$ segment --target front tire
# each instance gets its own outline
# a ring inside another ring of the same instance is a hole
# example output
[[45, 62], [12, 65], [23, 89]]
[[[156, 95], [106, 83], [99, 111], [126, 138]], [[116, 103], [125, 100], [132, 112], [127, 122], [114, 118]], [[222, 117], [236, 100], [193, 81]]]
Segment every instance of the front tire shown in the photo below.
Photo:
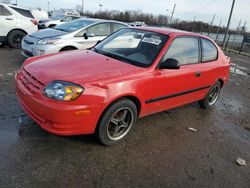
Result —
[[199, 101], [198, 100], [198, 104], [203, 108], [206, 109], [210, 108], [215, 105], [218, 100], [219, 96], [220, 96], [221, 86], [220, 82], [218, 81], [217, 83], [212, 86], [207, 94], [204, 99], [203, 99]]
[[138, 113], [136, 105], [131, 101], [126, 99], [123, 99], [111, 105], [104, 113], [97, 127], [97, 135], [101, 143], [108, 146], [110, 145], [114, 145], [119, 143], [125, 139], [135, 123], [136, 123]]
[[15, 48], [21, 48], [21, 43], [23, 38], [26, 34], [25, 32], [18, 30], [14, 30], [12, 31], [8, 34], [7, 41], [10, 47]]

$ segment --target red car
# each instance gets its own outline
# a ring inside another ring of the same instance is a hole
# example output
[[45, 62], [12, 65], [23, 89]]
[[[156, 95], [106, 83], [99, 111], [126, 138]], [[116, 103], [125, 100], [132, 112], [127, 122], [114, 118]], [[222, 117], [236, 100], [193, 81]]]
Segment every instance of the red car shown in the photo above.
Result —
[[76, 135], [96, 133], [102, 143], [106, 145], [112, 145], [120, 142], [126, 137], [138, 118], [197, 101], [204, 108], [209, 108], [215, 104], [219, 96], [221, 89], [229, 79], [230, 60], [212, 40], [201, 35], [175, 30], [155, 28], [127, 28], [118, 31], [105, 39], [90, 50], [84, 51], [72, 51], [27, 59], [16, 76], [17, 95], [22, 106], [29, 116], [47, 131], [59, 135]]

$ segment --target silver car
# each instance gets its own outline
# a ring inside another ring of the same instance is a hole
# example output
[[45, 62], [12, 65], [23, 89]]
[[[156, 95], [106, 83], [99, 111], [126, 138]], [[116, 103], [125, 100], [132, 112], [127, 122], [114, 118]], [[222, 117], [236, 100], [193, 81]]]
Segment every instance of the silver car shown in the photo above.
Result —
[[46, 29], [38, 31], [34, 33], [23, 38], [22, 43], [22, 53], [25, 57], [38, 56], [48, 54], [55, 53], [68, 50], [85, 49], [93, 47], [98, 41], [102, 40], [112, 33], [120, 29], [128, 26], [127, 24], [120, 22], [107, 20], [95, 19], [79, 19], [74, 21], [63, 24], [57, 26], [53, 29]]

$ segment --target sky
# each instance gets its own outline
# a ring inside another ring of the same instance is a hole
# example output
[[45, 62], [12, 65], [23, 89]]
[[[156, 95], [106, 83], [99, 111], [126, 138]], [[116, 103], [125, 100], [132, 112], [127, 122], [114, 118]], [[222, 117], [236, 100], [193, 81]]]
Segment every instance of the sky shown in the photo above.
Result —
[[[182, 20], [193, 20], [196, 15], [196, 20], [205, 21], [203, 22], [211, 23], [214, 14], [215, 14], [214, 25], [219, 25], [221, 19], [222, 21], [222, 26], [227, 24], [227, 21], [232, 3], [232, 0], [166, 0], [121, 0], [123, 1], [115, 0], [84, 0], [84, 9], [91, 11], [97, 11], [100, 9], [99, 4], [103, 4], [102, 10], [141, 10], [146, 13], [161, 14], [170, 15], [173, 8], [174, 4], [176, 4], [176, 10], [175, 8], [174, 18], [178, 18]], [[19, 6], [30, 8], [35, 8], [40, 7], [47, 10], [48, 6], [48, 2], [50, 2], [50, 9], [59, 8], [75, 8], [77, 4], [81, 4], [82, 0], [17, 0]], [[230, 28], [237, 28], [240, 21], [240, 19], [242, 27], [246, 21], [246, 26], [250, 31], [250, 0], [236, 0]], [[11, 1], [15, 2], [16, 0]]]

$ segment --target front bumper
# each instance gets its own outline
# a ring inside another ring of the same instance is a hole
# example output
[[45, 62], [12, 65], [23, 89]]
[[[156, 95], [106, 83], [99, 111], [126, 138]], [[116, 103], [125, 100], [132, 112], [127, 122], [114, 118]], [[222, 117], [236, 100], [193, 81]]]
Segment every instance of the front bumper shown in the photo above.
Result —
[[23, 41], [22, 42], [22, 55], [26, 57], [38, 56], [50, 54], [59, 52], [61, 48], [59, 46], [51, 44], [47, 45], [28, 44]]
[[100, 111], [100, 107], [97, 105], [90, 106], [77, 104], [76, 103], [72, 104], [68, 102], [60, 102], [48, 99], [39, 93], [30, 92], [27, 88], [23, 82], [19, 77], [19, 72], [16, 76], [16, 92], [20, 103], [23, 108], [30, 117], [45, 130], [51, 133], [64, 136], [75, 135], [90, 134], [94, 133], [95, 129], [99, 116]]

